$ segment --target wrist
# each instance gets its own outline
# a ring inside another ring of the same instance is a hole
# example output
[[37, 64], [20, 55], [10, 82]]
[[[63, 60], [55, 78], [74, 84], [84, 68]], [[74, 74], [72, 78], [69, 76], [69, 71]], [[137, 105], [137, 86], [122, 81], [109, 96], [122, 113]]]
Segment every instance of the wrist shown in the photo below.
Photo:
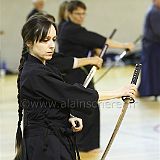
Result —
[[115, 98], [121, 98], [122, 96], [122, 91], [120, 90], [116, 90], [115, 93]]
[[92, 65], [96, 64], [94, 62], [94, 57], [89, 57], [90, 64]]
[[128, 43], [124, 43], [123, 46], [124, 49], [127, 49], [128, 47]]

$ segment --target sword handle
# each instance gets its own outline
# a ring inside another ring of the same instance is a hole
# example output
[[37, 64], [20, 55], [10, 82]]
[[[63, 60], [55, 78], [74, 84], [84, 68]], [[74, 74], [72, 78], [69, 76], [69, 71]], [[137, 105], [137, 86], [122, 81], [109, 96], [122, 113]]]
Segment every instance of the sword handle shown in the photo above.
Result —
[[109, 40], [110, 38], [111, 40], [117, 31], [116, 27], [112, 32], [110, 36], [109, 35]]
[[[136, 64], [135, 68], [131, 82], [131, 84], [135, 84], [136, 85], [140, 71], [141, 71], [142, 64]], [[128, 96], [122, 96], [122, 100], [125, 101], [127, 99], [131, 100], [130, 101], [130, 103], [134, 103], [135, 101], [132, 97]]]
[[74, 127], [79, 127], [80, 125], [78, 121], [75, 121], [76, 126]]
[[[109, 44], [105, 44], [101, 52], [99, 57], [102, 58], [109, 46], [107, 45]], [[112, 32], [110, 36], [109, 35], [109, 39], [112, 39], [115, 34], [117, 31], [116, 27]]]
[[[134, 46], [135, 45], [142, 39], [142, 35], [140, 35], [140, 36], [136, 38], [133, 42]], [[124, 50], [127, 52], [131, 51], [127, 48]]]

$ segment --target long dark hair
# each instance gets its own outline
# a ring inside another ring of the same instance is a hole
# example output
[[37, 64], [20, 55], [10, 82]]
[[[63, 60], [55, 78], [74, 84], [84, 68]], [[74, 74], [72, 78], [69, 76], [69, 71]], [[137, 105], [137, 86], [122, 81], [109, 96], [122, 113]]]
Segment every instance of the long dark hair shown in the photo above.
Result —
[[20, 64], [18, 69], [19, 71], [18, 77], [17, 80], [18, 96], [17, 94], [18, 102], [18, 115], [19, 117], [17, 130], [16, 137], [16, 155], [14, 159], [15, 160], [22, 160], [23, 156], [22, 141], [22, 137], [21, 124], [23, 116], [23, 108], [21, 100], [20, 91], [20, 81], [21, 75], [23, 68], [24, 62], [27, 60], [29, 52], [28, 51], [27, 43], [35, 44], [33, 43], [39, 41], [39, 42], [43, 41], [46, 37], [49, 29], [51, 26], [52, 24], [55, 28], [57, 32], [56, 26], [54, 22], [49, 20], [48, 18], [42, 15], [35, 15], [37, 16], [32, 16], [24, 25], [22, 29], [21, 33], [23, 40], [24, 47], [22, 52], [22, 56], [20, 60]]

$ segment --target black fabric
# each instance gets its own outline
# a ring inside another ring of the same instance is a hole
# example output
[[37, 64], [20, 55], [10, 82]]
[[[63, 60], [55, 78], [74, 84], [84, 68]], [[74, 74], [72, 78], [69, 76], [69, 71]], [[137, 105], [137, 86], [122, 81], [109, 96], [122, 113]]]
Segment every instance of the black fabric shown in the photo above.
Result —
[[63, 25], [63, 24], [68, 21], [64, 20], [62, 21], [58, 24], [58, 33], [60, 33]]
[[[42, 140], [45, 138], [42, 136], [30, 137], [26, 138], [26, 147], [28, 148], [27, 151], [27, 158], [33, 160], [37, 159], [40, 160], [69, 160], [76, 159], [76, 156], [73, 149], [72, 150], [73, 153], [71, 154], [74, 154], [74, 158], [72, 158], [72, 155], [68, 152], [63, 144], [62, 144], [57, 136], [53, 134], [54, 135], [48, 135], [47, 138], [48, 138], [47, 141], [48, 146], [46, 150], [44, 150], [44, 144]], [[67, 146], [70, 146], [70, 143], [67, 137], [63, 137], [63, 141], [65, 142]], [[36, 146], [38, 147], [35, 147]]]
[[59, 46], [59, 51], [69, 56], [75, 56], [80, 58], [88, 55], [88, 51], [97, 48], [103, 48], [104, 44], [105, 44], [106, 38], [98, 34], [87, 30], [79, 25], [73, 23], [69, 21], [62, 23], [62, 25], [61, 30], [59, 34], [58, 40]]
[[[62, 24], [61, 30], [59, 34], [58, 40], [59, 48], [59, 52], [64, 54], [64, 55], [73, 57], [82, 58], [87, 57], [88, 55], [93, 49], [98, 48], [103, 48], [104, 44], [105, 44], [106, 38], [98, 34], [87, 30], [83, 27], [79, 25], [75, 24], [70, 21], [67, 21]], [[84, 84], [83, 83], [91, 68], [91, 66], [89, 65], [82, 68], [74, 69], [68, 72], [67, 73], [64, 77], [65, 81], [71, 84], [78, 83]]]
[[[24, 130], [25, 144], [26, 144], [27, 152], [26, 157], [28, 157], [28, 159], [44, 159], [67, 160], [76, 159], [75, 148], [74, 140], [73, 138], [73, 134], [70, 130], [70, 132], [65, 131], [64, 129], [51, 127], [51, 129], [47, 128], [39, 127], [28, 127], [28, 128]], [[37, 142], [39, 147], [37, 147], [35, 148], [34, 146]], [[34, 151], [33, 149], [34, 147]]]
[[[83, 109], [87, 110], [86, 104], [89, 101], [93, 102], [98, 100], [98, 94], [95, 90], [91, 89], [87, 89], [82, 86], [83, 85], [77, 84], [71, 85], [67, 83], [64, 82], [60, 73], [58, 69], [49, 65], [46, 66], [41, 63], [38, 59], [30, 55], [29, 54], [28, 61], [24, 64], [24, 68], [22, 72], [21, 79], [21, 97], [27, 97], [31, 98], [34, 97], [34, 100], [44, 100], [51, 101], [53, 100], [57, 102], [57, 104], [68, 104], [64, 107], [71, 108], [73, 104], [75, 105], [73, 109], [79, 110]], [[83, 103], [78, 103], [80, 102], [84, 102], [84, 106]], [[32, 89], [32, 92], [29, 90]], [[28, 72], [30, 73], [28, 76]]]
[[81, 117], [83, 120], [83, 130], [81, 132], [77, 133], [77, 144], [80, 151], [85, 151], [83, 152], [89, 151], [93, 149], [96, 149], [100, 147], [100, 114], [99, 107], [96, 103], [94, 112], [91, 114], [87, 116], [83, 113], [78, 112], [76, 111], [72, 111], [72, 114], [76, 116]]
[[[70, 125], [68, 121], [70, 114], [70, 110], [76, 110], [82, 112], [86, 114], [90, 114], [94, 109], [90, 103], [96, 102], [98, 99], [98, 95], [96, 91], [92, 89], [87, 89], [80, 85], [79, 84], [71, 85], [64, 82], [60, 73], [59, 70], [52, 65], [47, 64], [43, 65], [41, 61], [34, 57], [28, 54], [28, 58], [24, 65], [20, 79], [20, 85], [21, 105], [24, 109], [24, 144], [25, 144], [27, 160], [43, 159], [48, 160], [75, 160], [75, 149], [73, 141], [72, 143], [73, 135], [66, 135], [64, 132], [70, 130]], [[54, 129], [62, 131], [61, 134], [55, 134]], [[42, 131], [39, 131], [39, 128], [42, 128]], [[25, 132], [28, 132], [27, 137]], [[33, 136], [34, 133], [38, 134]]]
[[65, 55], [61, 53], [56, 53], [52, 56], [54, 57], [49, 61], [48, 60], [48, 64], [53, 65], [55, 65], [53, 66], [57, 68], [63, 73], [65, 73], [72, 70], [73, 69], [74, 59], [75, 58], [71, 57]]
[[[93, 55], [92, 54], [93, 49], [98, 48], [103, 48], [104, 44], [105, 44], [106, 38], [96, 33], [87, 30], [83, 27], [79, 25], [75, 24], [70, 21], [69, 21], [62, 23], [58, 39], [59, 48], [59, 52], [69, 56], [81, 58], [88, 57], [89, 54]], [[100, 120], [99, 107], [97, 103], [95, 103], [91, 105], [94, 107], [94, 111], [91, 115], [87, 116], [83, 113], [79, 113], [79, 112], [74, 110], [72, 111], [73, 115], [78, 116], [82, 118], [84, 122], [84, 127], [82, 132], [78, 133], [77, 140], [78, 146], [80, 151], [88, 151], [97, 148], [99, 148]], [[67, 72], [64, 76], [64, 80], [68, 83], [72, 84], [77, 83], [83, 84], [92, 66], [88, 65], [88, 66], [83, 67], [67, 71]], [[94, 89], [94, 84], [92, 80], [88, 87]]]

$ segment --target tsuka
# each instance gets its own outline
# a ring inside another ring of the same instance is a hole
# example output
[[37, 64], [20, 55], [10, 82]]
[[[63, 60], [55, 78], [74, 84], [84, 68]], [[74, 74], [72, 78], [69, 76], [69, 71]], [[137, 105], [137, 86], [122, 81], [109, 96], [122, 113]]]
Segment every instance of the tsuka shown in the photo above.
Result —
[[108, 48], [109, 47], [108, 44], [105, 44], [101, 52], [99, 57], [102, 58], [104, 54]]
[[139, 74], [141, 70], [142, 64], [136, 64], [134, 72], [132, 79], [131, 84], [135, 84], [136, 85]]
[[80, 125], [78, 121], [76, 120], [75, 122], [76, 126], [74, 127], [80, 127]]
[[[135, 84], [136, 85], [139, 74], [141, 70], [142, 64], [136, 64], [133, 76], [131, 82], [131, 84]], [[132, 97], [126, 96], [122, 96], [122, 100], [125, 101], [127, 99], [131, 100], [130, 101], [130, 103], [134, 103], [135, 101]]]
[[[100, 54], [100, 57], [101, 59], [108, 48], [109, 47], [108, 44], [105, 44]], [[116, 27], [112, 32], [110, 36], [109, 35], [109, 39], [112, 39], [115, 34], [117, 30]]]
[[115, 28], [109, 37], [111, 39], [112, 39], [117, 30], [116, 28]]

